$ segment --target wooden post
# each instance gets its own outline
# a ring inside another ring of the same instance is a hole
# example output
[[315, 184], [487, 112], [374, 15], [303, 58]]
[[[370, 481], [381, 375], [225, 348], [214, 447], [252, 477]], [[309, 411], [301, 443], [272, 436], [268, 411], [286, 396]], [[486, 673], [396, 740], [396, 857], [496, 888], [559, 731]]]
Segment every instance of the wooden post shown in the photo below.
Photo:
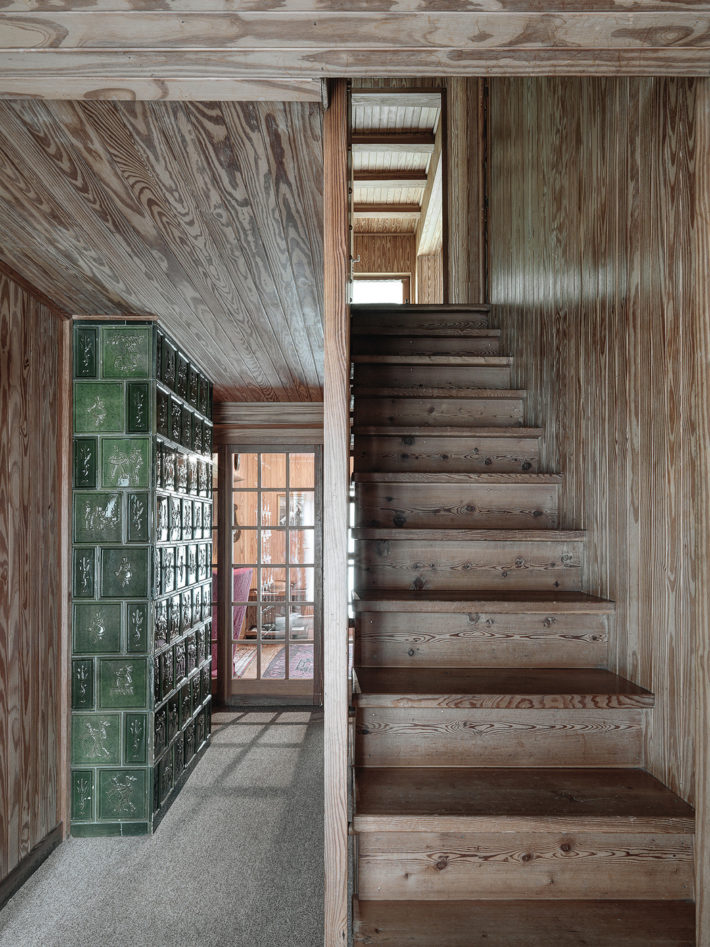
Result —
[[710, 944], [710, 368], [710, 274], [707, 269], [710, 258], [710, 168], [707, 157], [710, 152], [710, 80], [704, 79], [697, 82], [695, 153], [697, 157], [695, 190], [696, 200], [695, 228], [693, 232], [694, 248], [694, 275], [696, 299], [694, 308], [696, 356], [695, 399], [695, 454], [697, 573], [696, 598], [696, 714], [695, 720], [696, 776], [696, 886], [697, 942], [700, 946]]
[[348, 260], [347, 92], [345, 80], [335, 80], [330, 89], [329, 106], [324, 119], [324, 296], [325, 314], [324, 337], [324, 434], [323, 615], [325, 752], [325, 946], [336, 947], [347, 944], [348, 929], [347, 883], [348, 861], [347, 774], [348, 751], [347, 556], [349, 454], [349, 315], [346, 301]]
[[486, 274], [484, 160], [486, 147], [484, 137], [484, 82], [477, 78], [451, 77], [447, 79], [446, 108], [447, 214], [446, 218], [445, 261], [447, 266], [446, 303], [478, 303], [486, 301]]

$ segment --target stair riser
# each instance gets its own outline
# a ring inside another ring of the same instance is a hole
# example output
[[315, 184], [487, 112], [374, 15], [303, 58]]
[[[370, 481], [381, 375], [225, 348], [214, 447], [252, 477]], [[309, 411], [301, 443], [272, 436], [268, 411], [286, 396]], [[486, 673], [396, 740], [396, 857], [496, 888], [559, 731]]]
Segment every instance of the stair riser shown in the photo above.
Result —
[[500, 542], [493, 540], [432, 540], [424, 547], [423, 543], [394, 540], [356, 540], [355, 567], [355, 588], [410, 590], [495, 590], [504, 588], [520, 590], [579, 590], [581, 586], [582, 543], [578, 541]]
[[418, 355], [439, 354], [462, 355], [499, 355], [501, 346], [500, 337], [495, 335], [453, 339], [445, 337], [426, 337], [367, 335], [354, 335], [351, 342], [351, 354], [356, 355], [405, 355], [414, 354]]
[[511, 368], [502, 366], [477, 366], [457, 367], [453, 366], [366, 364], [359, 363], [354, 367], [354, 384], [364, 387], [435, 387], [458, 388], [487, 388], [502, 389], [509, 388], [511, 384]]
[[575, 615], [533, 613], [519, 614], [362, 612], [356, 618], [355, 663], [362, 666], [411, 667], [602, 667], [607, 663], [608, 616], [591, 614]]
[[353, 334], [376, 332], [384, 334], [392, 333], [399, 334], [424, 334], [444, 332], [453, 335], [459, 332], [489, 328], [489, 315], [485, 313], [465, 313], [461, 312], [437, 313], [430, 312], [403, 312], [353, 313]]
[[570, 825], [570, 833], [550, 832], [505, 833], [389, 832], [360, 834], [358, 838], [358, 895], [364, 900], [567, 899], [684, 899], [693, 897], [693, 836], [643, 834], [631, 830], [617, 833], [578, 833]]
[[445, 399], [427, 398], [377, 398], [361, 397], [356, 400], [354, 417], [356, 425], [374, 426], [378, 425], [415, 426], [429, 427], [436, 426], [493, 427], [521, 426], [523, 421], [523, 398], [488, 399], [484, 398]]
[[361, 472], [537, 472], [539, 465], [539, 438], [482, 437], [382, 436], [356, 435], [354, 445], [354, 469]]
[[558, 524], [559, 484], [416, 484], [356, 484], [355, 499], [356, 525], [376, 527], [445, 528], [556, 528]]
[[356, 758], [361, 766], [502, 766], [553, 767], [634, 766], [642, 764], [644, 710], [530, 710], [373, 708], [362, 708], [358, 710], [356, 728]]

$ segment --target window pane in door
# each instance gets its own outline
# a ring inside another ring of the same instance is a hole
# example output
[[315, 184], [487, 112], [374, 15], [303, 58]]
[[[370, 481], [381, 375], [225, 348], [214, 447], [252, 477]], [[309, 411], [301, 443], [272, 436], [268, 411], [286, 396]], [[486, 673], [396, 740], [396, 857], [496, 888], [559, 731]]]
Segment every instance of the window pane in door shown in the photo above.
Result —
[[289, 456], [289, 485], [292, 490], [302, 488], [313, 489], [315, 485], [315, 458], [313, 453], [291, 453]]
[[291, 641], [313, 641], [314, 633], [314, 605], [290, 604], [289, 623], [289, 630]]
[[232, 524], [233, 528], [238, 528], [242, 526], [250, 527], [255, 527], [259, 525], [258, 520], [258, 492], [254, 491], [249, 492], [245, 491], [233, 491], [232, 516]]
[[278, 491], [265, 491], [261, 493], [261, 524], [263, 527], [270, 528], [285, 524], [285, 489]]
[[313, 668], [313, 657], [314, 651], [313, 644], [307, 643], [299, 643], [295, 644], [291, 644], [289, 658], [289, 679], [312, 679], [314, 675]]
[[261, 482], [260, 486], [264, 489], [269, 489], [280, 488], [285, 491], [287, 477], [286, 472], [287, 461], [286, 460], [287, 454], [276, 454], [266, 453], [261, 455]]
[[289, 525], [296, 527], [306, 527], [314, 525], [314, 492], [303, 490], [291, 490], [289, 496]]
[[296, 602], [314, 602], [315, 596], [314, 569], [304, 567], [296, 568], [292, 567], [289, 571], [290, 593], [290, 600]]
[[289, 562], [296, 564], [303, 564], [308, 565], [314, 563], [315, 549], [315, 537], [313, 529], [291, 529], [289, 532]]
[[258, 562], [258, 531], [255, 529], [241, 528], [233, 530], [233, 562], [241, 566], [254, 565]]

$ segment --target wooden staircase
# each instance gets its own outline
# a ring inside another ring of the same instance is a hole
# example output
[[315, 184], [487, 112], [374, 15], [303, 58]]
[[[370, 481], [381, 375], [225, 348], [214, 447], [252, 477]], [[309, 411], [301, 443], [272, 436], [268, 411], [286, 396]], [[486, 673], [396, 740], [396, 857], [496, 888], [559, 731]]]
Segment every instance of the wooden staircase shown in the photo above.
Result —
[[693, 810], [644, 770], [644, 729], [653, 707], [653, 694], [605, 669], [615, 605], [581, 590], [584, 532], [559, 529], [560, 474], [539, 472], [539, 428], [523, 427], [525, 391], [510, 389], [512, 358], [500, 354], [500, 332], [488, 326], [488, 307], [354, 307], [352, 324], [356, 618], [354, 704], [353, 830], [355, 859], [354, 943], [398, 947], [515, 947], [572, 945], [668, 947], [694, 944], [693, 873]]

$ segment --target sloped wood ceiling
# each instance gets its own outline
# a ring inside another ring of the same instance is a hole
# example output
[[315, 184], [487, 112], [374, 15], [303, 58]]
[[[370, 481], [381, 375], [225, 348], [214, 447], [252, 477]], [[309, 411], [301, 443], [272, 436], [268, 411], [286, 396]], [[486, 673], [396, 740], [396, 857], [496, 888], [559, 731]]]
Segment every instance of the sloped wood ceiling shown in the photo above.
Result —
[[155, 315], [215, 380], [218, 400], [321, 400], [323, 371], [322, 288], [322, 106], [302, 103], [191, 103], [43, 102], [27, 101], [0, 102], [0, 256], [65, 310], [80, 315], [126, 312]]

